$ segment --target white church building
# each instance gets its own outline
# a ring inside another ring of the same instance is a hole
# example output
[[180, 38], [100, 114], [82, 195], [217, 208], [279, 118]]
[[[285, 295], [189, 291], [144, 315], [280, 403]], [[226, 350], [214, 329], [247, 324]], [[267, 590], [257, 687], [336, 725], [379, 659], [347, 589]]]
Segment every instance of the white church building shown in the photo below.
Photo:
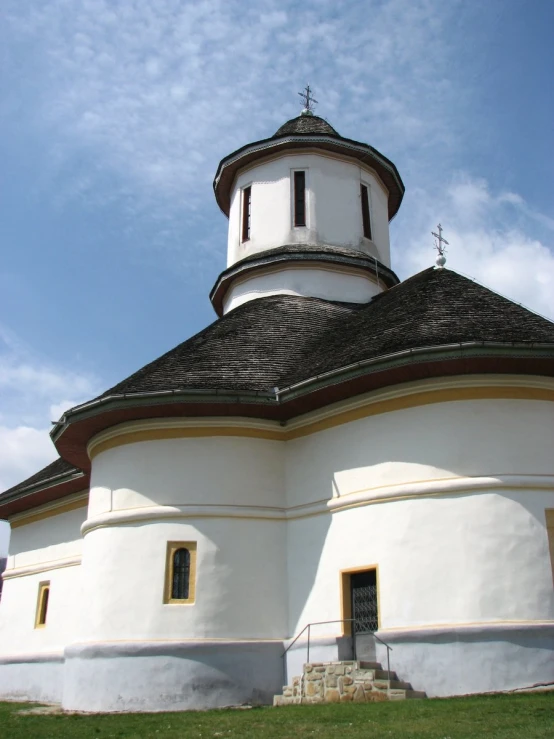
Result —
[[0, 496], [0, 516], [11, 524], [11, 541], [0, 606], [0, 697], [58, 702], [68, 709], [92, 711], [184, 709], [270, 701], [306, 661], [340, 661], [362, 656], [384, 663], [428, 697], [505, 690], [554, 681], [554, 324], [445, 267], [432, 267], [400, 283], [390, 264], [389, 223], [400, 207], [405, 188], [394, 164], [370, 145], [344, 138], [325, 120], [305, 111], [268, 138], [246, 145], [220, 161], [214, 183], [216, 201], [229, 220], [227, 266], [217, 278], [210, 297], [218, 317], [211, 325], [97, 397], [64, 413], [50, 434], [60, 459]]

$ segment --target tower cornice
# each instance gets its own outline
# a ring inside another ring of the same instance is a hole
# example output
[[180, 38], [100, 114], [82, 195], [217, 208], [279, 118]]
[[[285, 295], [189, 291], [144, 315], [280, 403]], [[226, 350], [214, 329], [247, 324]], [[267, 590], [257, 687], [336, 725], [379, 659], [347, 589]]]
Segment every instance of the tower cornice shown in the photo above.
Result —
[[305, 148], [307, 145], [327, 151], [348, 156], [374, 169], [381, 179], [389, 192], [388, 207], [389, 221], [395, 216], [401, 204], [405, 188], [396, 166], [386, 157], [377, 150], [369, 145], [336, 135], [310, 134], [299, 134], [276, 136], [248, 144], [233, 152], [220, 161], [213, 183], [216, 200], [223, 213], [229, 217], [231, 191], [235, 178], [239, 170], [269, 155]]

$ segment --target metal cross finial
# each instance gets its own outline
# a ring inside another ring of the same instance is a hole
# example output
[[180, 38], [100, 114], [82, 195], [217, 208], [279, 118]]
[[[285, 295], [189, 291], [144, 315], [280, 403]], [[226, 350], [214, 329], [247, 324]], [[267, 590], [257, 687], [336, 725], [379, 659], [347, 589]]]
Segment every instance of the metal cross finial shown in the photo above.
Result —
[[443, 229], [440, 223], [437, 225], [438, 233], [432, 232], [432, 234], [435, 238], [435, 248], [438, 252], [438, 256], [436, 261], [437, 267], [443, 267], [446, 262], [445, 253], [446, 252], [445, 245], [449, 245], [449, 242], [444, 239], [442, 235]]
[[318, 104], [318, 101], [313, 98], [311, 89], [309, 85], [307, 85], [304, 91], [297, 94], [303, 99], [304, 107], [302, 111], [302, 115], [313, 115], [313, 109], [315, 104]]

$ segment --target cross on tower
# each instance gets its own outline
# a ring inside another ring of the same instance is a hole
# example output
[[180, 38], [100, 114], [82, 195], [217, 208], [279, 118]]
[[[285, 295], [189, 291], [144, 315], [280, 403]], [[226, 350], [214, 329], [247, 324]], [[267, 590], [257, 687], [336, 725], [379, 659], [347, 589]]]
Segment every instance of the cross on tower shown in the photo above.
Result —
[[436, 232], [432, 232], [432, 234], [435, 238], [435, 247], [438, 253], [436, 263], [438, 267], [443, 267], [446, 261], [446, 259], [444, 255], [446, 251], [445, 246], [450, 244], [442, 235], [443, 229], [440, 222], [437, 227], [438, 231], [438, 235]]
[[303, 99], [304, 107], [302, 114], [307, 115], [313, 115], [313, 109], [315, 104], [318, 104], [318, 101], [313, 98], [311, 89], [309, 85], [307, 85], [304, 91], [297, 94]]

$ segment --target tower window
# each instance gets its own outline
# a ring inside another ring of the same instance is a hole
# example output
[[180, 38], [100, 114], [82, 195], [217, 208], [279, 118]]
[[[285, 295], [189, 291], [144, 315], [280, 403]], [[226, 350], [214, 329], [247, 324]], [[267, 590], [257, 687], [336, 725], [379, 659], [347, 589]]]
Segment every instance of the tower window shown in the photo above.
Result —
[[305, 171], [294, 171], [294, 226], [306, 226], [305, 188]]
[[39, 585], [35, 623], [35, 628], [42, 627], [46, 625], [47, 614], [49, 598], [50, 582], [41, 582]]
[[243, 189], [242, 204], [242, 242], [248, 241], [250, 239], [251, 225], [251, 185]]
[[196, 542], [167, 542], [165, 585], [164, 590], [164, 603], [187, 604], [194, 604], [195, 596], [196, 562]]
[[370, 216], [369, 199], [369, 194], [368, 187], [363, 184], [360, 185], [361, 195], [361, 205], [362, 213], [363, 231], [363, 235], [365, 238], [372, 239], [371, 224]]

